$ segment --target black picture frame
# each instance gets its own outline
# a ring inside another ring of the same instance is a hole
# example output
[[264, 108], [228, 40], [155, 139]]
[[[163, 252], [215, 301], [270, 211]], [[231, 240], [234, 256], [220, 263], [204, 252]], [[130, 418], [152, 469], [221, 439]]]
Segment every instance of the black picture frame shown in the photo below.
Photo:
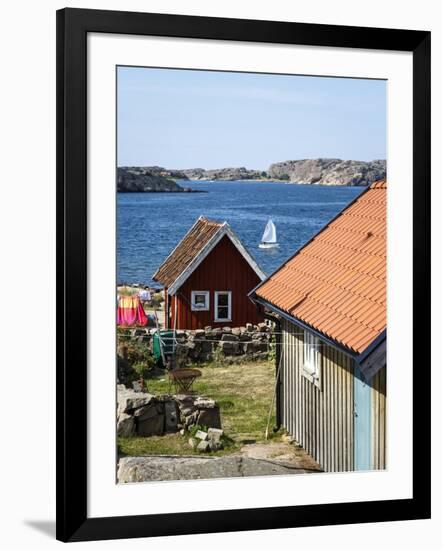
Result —
[[[421, 31], [186, 16], [77, 9], [64, 9], [57, 12], [57, 507], [57, 538], [62, 541], [77, 541], [294, 527], [419, 519], [430, 518], [430, 33]], [[87, 518], [87, 170], [87, 36], [89, 32], [174, 37], [403, 51], [413, 53], [413, 406], [413, 495], [411, 499], [266, 508], [95, 518]]]

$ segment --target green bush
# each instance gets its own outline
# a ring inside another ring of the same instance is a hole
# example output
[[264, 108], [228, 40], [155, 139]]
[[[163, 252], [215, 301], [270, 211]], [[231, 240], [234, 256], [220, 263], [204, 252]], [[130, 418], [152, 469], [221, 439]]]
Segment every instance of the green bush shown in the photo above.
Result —
[[153, 367], [154, 365], [154, 361], [153, 357], [149, 357], [149, 361], [145, 362], [137, 363], [131, 366], [137, 375], [138, 378], [145, 378], [148, 376], [149, 372]]
[[164, 299], [162, 293], [158, 292], [158, 293], [153, 294], [151, 300], [151, 307], [158, 308], [161, 306], [164, 301]]
[[118, 354], [128, 361], [129, 365], [134, 368], [134, 364], [143, 364], [152, 366], [154, 363], [154, 359], [151, 352], [150, 345], [148, 342], [134, 340], [123, 336], [118, 339]]

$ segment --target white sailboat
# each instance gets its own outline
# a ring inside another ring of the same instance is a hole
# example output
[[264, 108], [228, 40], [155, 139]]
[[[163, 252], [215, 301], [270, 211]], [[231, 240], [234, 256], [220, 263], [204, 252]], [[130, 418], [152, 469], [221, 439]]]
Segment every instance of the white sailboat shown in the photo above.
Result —
[[258, 248], [275, 248], [279, 246], [277, 242], [276, 228], [272, 220], [269, 219], [266, 226], [260, 243]]

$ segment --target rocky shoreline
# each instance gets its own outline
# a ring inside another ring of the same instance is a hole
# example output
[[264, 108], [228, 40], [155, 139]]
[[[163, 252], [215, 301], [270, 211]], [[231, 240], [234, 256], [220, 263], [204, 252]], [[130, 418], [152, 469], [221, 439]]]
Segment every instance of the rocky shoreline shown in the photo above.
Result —
[[267, 178], [267, 173], [264, 171], [246, 169], [245, 167], [241, 167], [235, 168], [230, 167], [226, 168], [214, 169], [207, 170], [200, 168], [182, 170], [181, 172], [185, 175], [187, 179], [201, 181], [229, 181], [252, 180], [252, 181], [261, 180]]
[[291, 183], [296, 183], [314, 185], [326, 185], [335, 186], [339, 185], [350, 186], [365, 186], [369, 185], [375, 181], [386, 178], [386, 160], [361, 161], [334, 159], [305, 159], [303, 160], [288, 161], [272, 164], [269, 168], [268, 173], [270, 177], [285, 180]]
[[147, 192], [156, 193], [160, 192], [167, 193], [200, 193], [204, 191], [181, 187], [170, 176], [166, 176], [146, 168], [140, 167], [119, 167], [117, 171], [117, 192], [122, 193], [128, 193]]
[[273, 164], [265, 171], [249, 169], [242, 167], [232, 167], [216, 169], [206, 169], [200, 168], [177, 170], [157, 166], [145, 167], [124, 167], [118, 168], [118, 177], [117, 192], [204, 192], [182, 187], [174, 180], [215, 181], [255, 181], [284, 182], [292, 184], [336, 186], [366, 186], [380, 179], [386, 179], [386, 160], [360, 161], [325, 158], [311, 159], [290, 160]]
[[226, 168], [214, 170], [205, 170], [200, 168], [180, 171], [189, 179], [201, 181], [258, 181], [285, 182], [293, 184], [339, 186], [367, 186], [375, 181], [386, 177], [386, 160], [361, 161], [334, 159], [320, 159], [313, 159], [291, 160], [272, 164], [266, 171], [250, 170], [243, 167], [237, 168]]

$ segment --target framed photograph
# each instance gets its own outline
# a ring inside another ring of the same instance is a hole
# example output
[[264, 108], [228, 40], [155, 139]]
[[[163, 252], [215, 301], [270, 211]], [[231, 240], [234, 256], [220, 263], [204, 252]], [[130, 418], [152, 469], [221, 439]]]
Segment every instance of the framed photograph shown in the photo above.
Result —
[[62, 542], [430, 518], [430, 32], [74, 9], [57, 11], [57, 537]]

